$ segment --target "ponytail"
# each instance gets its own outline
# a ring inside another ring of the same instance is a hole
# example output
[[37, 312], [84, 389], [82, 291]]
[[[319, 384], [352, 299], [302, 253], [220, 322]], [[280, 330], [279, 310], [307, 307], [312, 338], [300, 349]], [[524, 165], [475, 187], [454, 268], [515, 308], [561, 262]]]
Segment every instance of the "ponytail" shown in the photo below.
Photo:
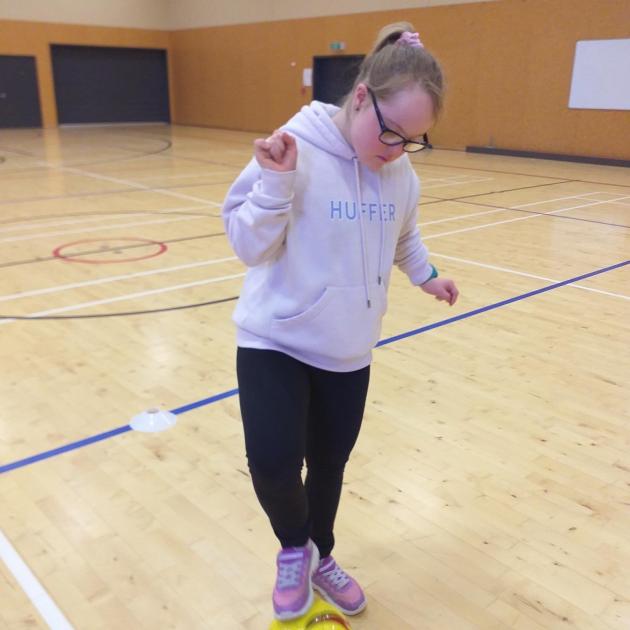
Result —
[[384, 100], [401, 90], [418, 84], [428, 93], [432, 100], [435, 119], [443, 109], [444, 87], [444, 79], [439, 63], [424, 47], [404, 43], [409, 38], [401, 37], [404, 33], [410, 34], [414, 32], [414, 26], [407, 22], [398, 22], [383, 27], [378, 34], [372, 50], [363, 62], [350, 94], [346, 98], [346, 107], [350, 100], [350, 96], [359, 83], [363, 83], [369, 87], [377, 98]]

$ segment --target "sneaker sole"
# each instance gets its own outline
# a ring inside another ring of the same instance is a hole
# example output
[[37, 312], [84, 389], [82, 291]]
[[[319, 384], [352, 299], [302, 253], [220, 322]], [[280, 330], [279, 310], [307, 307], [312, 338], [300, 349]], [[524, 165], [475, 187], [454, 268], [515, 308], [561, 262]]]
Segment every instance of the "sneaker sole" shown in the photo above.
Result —
[[316, 584], [313, 584], [313, 589], [317, 591], [323, 599], [340, 610], [346, 615], [351, 616], [357, 615], [365, 609], [367, 605], [367, 599], [365, 599], [360, 607], [356, 609], [352, 610], [346, 609], [333, 599], [328, 594], [324, 589], [320, 587]]
[[292, 611], [279, 613], [274, 610], [274, 618], [280, 621], [286, 621], [295, 619], [307, 613], [313, 604], [314, 598], [312, 576], [316, 571], [319, 565], [319, 551], [316, 545], [313, 542], [313, 552], [312, 554], [310, 570], [308, 574], [308, 596], [305, 605], [298, 611]]

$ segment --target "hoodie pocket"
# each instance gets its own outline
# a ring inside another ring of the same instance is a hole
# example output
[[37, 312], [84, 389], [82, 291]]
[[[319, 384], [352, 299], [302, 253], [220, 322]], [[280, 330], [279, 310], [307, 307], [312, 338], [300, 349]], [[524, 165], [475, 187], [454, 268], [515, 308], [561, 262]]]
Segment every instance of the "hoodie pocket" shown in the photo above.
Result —
[[367, 308], [365, 289], [363, 285], [350, 287], [341, 287], [329, 286], [315, 303], [304, 312], [288, 318], [274, 318], [271, 322], [270, 333], [273, 340], [283, 346], [298, 351], [343, 360], [361, 357], [369, 352], [377, 343], [380, 333], [382, 318], [386, 309], [386, 293], [383, 285], [374, 285], [370, 288], [371, 300], [371, 308]]

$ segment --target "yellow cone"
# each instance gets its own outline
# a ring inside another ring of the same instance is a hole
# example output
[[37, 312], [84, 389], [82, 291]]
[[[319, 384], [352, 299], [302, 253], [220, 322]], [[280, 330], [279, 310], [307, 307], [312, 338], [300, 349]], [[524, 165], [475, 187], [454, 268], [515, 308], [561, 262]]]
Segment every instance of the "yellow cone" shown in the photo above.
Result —
[[312, 606], [306, 614], [298, 618], [287, 621], [274, 620], [269, 630], [350, 630], [351, 626], [340, 611], [330, 604], [317, 597], [316, 597]]

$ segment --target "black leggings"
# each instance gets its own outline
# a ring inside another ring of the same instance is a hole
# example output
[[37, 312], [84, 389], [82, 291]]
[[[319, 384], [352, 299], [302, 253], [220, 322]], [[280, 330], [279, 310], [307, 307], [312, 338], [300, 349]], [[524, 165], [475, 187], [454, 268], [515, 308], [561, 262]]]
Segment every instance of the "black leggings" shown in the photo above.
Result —
[[[307, 365], [281, 352], [238, 347], [237, 356], [237, 373], [248, 463], [255, 491], [282, 547], [303, 546], [309, 537], [316, 543], [322, 557], [328, 556], [334, 545], [333, 527], [341, 492], [344, 468], [358, 435], [362, 421], [370, 374], [369, 366], [353, 372], [331, 372]], [[306, 481], [302, 481], [302, 468], [305, 458], [307, 466]]]

